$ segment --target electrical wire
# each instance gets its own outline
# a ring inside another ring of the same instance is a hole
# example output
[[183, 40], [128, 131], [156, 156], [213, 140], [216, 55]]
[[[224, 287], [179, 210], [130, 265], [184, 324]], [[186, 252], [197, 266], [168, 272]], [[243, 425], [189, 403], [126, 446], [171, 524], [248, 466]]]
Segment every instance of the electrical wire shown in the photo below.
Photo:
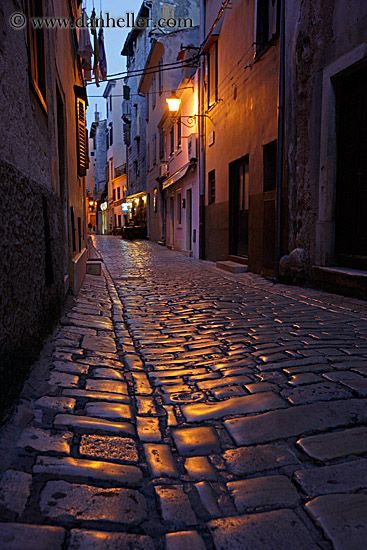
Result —
[[[153, 92], [148, 92], [143, 95], [152, 95], [166, 93], [170, 93], [172, 92], [171, 88], [170, 90], [164, 90]], [[176, 88], [176, 91], [188, 89], [194, 89], [194, 87], [192, 86], [188, 86], [184, 87]], [[102, 98], [105, 96], [101, 95], [88, 95], [88, 97], [95, 98]], [[108, 97], [124, 97], [124, 95], [122, 94], [112, 94]], [[142, 94], [134, 93], [130, 93], [130, 96], [139, 96]]]

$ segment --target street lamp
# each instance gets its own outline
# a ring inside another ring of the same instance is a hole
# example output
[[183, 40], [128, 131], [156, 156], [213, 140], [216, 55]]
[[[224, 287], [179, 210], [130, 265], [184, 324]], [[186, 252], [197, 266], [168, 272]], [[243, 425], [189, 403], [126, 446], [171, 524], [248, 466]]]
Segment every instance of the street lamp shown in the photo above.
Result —
[[[180, 108], [181, 104], [181, 99], [177, 97], [176, 92], [172, 90], [171, 96], [165, 99], [168, 106], [168, 110], [173, 121], [177, 120], [178, 116], [178, 112]], [[211, 118], [207, 115], [203, 114], [203, 115], [196, 114], [191, 116], [180, 115], [180, 119], [182, 124], [187, 127], [192, 128], [195, 124], [197, 117]], [[186, 123], [181, 120], [186, 118]]]
[[181, 103], [181, 99], [177, 97], [176, 93], [173, 91], [171, 96], [165, 99], [168, 105], [168, 109], [172, 117], [177, 117], [178, 112], [180, 108]]

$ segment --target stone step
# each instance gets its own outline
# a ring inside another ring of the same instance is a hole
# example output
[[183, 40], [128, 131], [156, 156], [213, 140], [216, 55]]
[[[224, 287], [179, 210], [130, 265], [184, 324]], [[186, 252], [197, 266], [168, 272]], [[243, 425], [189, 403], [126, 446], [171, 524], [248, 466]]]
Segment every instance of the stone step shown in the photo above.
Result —
[[216, 267], [223, 270], [233, 273], [243, 273], [248, 271], [248, 266], [236, 262], [230, 261], [220, 261], [216, 262]]

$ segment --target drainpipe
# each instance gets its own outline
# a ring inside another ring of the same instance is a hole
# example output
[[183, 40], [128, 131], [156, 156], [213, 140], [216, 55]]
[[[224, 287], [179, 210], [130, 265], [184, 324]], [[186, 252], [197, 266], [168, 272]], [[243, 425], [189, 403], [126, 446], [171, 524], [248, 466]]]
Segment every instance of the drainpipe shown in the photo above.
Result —
[[280, 41], [279, 64], [279, 95], [278, 118], [278, 131], [277, 142], [278, 146], [277, 157], [276, 199], [276, 236], [275, 259], [275, 282], [279, 282], [279, 264], [282, 254], [282, 194], [284, 171], [284, 148], [285, 126], [285, 19], [285, 6], [286, 0], [281, 0], [280, 25]]
[[[205, 178], [205, 150], [206, 144], [205, 140], [206, 120], [204, 116], [199, 117], [199, 137], [198, 141], [199, 149], [199, 191], [200, 195], [199, 210], [199, 258], [205, 259]], [[205, 110], [204, 99], [204, 58], [202, 54], [200, 57], [199, 76], [199, 113], [203, 115]], [[205, 39], [205, 0], [200, 0], [200, 43], [203, 44]]]

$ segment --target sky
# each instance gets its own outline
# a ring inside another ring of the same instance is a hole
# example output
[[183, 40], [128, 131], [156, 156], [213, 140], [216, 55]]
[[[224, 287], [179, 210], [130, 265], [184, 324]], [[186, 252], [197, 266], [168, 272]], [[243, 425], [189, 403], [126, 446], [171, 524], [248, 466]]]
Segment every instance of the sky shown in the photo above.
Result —
[[[107, 68], [108, 74], [112, 74], [126, 70], [126, 59], [120, 53], [128, 33], [131, 29], [119, 28], [104, 28], [104, 35], [107, 63]], [[90, 16], [94, 5], [97, 17], [102, 10], [102, 14], [109, 13], [110, 17], [118, 18], [125, 17], [126, 12], [131, 12], [138, 13], [142, 0], [106, 0], [84, 0], [83, 5], [87, 10], [87, 15]], [[89, 127], [94, 118], [95, 105], [98, 104], [98, 109], [103, 119], [106, 115], [105, 99], [102, 97], [106, 84], [105, 82], [100, 84], [99, 88], [94, 85], [88, 84], [87, 89], [89, 100], [89, 104], [87, 112], [87, 122]], [[100, 97], [90, 97], [94, 95], [102, 96]]]

